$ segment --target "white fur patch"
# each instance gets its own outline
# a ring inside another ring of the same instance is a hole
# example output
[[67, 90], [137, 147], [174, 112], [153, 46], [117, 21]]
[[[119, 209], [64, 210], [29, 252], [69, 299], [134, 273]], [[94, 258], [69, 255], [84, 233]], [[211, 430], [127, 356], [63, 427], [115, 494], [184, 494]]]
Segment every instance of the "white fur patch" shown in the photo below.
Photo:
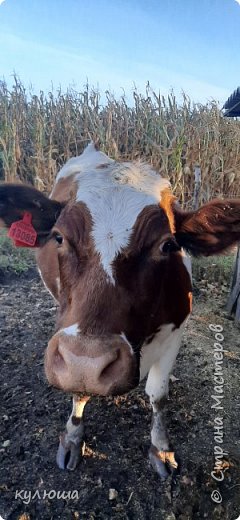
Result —
[[152, 341], [148, 344], [144, 344], [141, 351], [140, 374], [140, 381], [147, 375], [149, 371], [156, 361], [158, 361], [165, 351], [172, 342], [174, 325], [172, 324], [166, 324], [162, 325], [160, 331], [156, 333]]
[[140, 367], [140, 381], [144, 378], [147, 373], [149, 373], [146, 385], [146, 392], [149, 396], [152, 403], [153, 402], [159, 399], [168, 392], [168, 388], [169, 376], [172, 369], [179, 350], [183, 331], [186, 321], [186, 319], [179, 328], [175, 329], [173, 324], [169, 324], [163, 325], [150, 344], [143, 346]]
[[79, 329], [79, 325], [76, 323], [74, 324], [69, 326], [58, 331], [60, 334], [60, 332], [65, 334], [68, 335], [73, 336], [77, 336], [80, 331]]
[[[140, 380], [142, 380], [147, 374], [151, 372], [152, 368], [156, 365], [160, 367], [160, 371], [167, 376], [167, 380], [172, 367], [171, 362], [176, 359], [181, 341], [183, 330], [187, 321], [188, 317], [187, 317], [179, 328], [176, 329], [172, 322], [161, 326], [161, 328], [154, 337], [150, 344], [143, 344], [140, 367]], [[148, 381], [149, 385], [152, 386]]]
[[114, 283], [112, 268], [112, 262], [120, 251], [128, 245], [130, 236], [134, 225], [138, 216], [146, 206], [159, 203], [161, 199], [161, 191], [169, 187], [169, 182], [162, 178], [147, 165], [139, 163], [115, 163], [114, 163], [102, 169], [95, 170], [94, 168], [86, 172], [80, 173], [77, 177], [78, 187], [77, 196], [77, 200], [85, 203], [91, 214], [93, 221], [93, 229], [92, 234], [96, 250], [99, 253], [102, 265], [110, 280]]

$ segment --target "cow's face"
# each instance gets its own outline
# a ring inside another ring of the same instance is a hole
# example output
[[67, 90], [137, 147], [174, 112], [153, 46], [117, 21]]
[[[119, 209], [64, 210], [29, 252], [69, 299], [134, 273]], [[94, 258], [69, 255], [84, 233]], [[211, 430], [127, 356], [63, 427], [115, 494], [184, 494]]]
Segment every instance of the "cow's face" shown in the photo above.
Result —
[[[167, 270], [169, 255], [181, 250], [173, 235], [174, 220], [170, 202], [173, 198], [170, 192], [168, 182], [144, 165], [118, 164], [97, 153], [91, 156], [91, 168], [78, 164], [80, 172], [74, 179], [64, 175], [59, 177], [52, 196], [59, 196], [59, 192], [67, 189], [67, 184], [71, 185], [71, 198], [63, 209], [52, 230], [49, 241], [43, 248], [38, 259], [42, 274], [47, 284], [57, 296], [60, 304], [57, 332], [49, 344], [46, 356], [46, 371], [49, 381], [66, 390], [106, 394], [120, 393], [134, 387], [139, 381], [139, 366], [141, 349], [145, 342], [152, 339], [163, 323], [172, 323], [173, 327], [180, 324], [189, 312], [189, 297], [181, 293], [182, 303], [176, 320], [169, 308], [172, 290], [167, 287], [166, 278], [170, 279]], [[176, 258], [178, 277], [186, 279], [186, 288], [190, 291], [189, 277], [180, 255]], [[44, 265], [56, 265], [51, 274], [43, 272]]]
[[44, 281], [59, 302], [59, 309], [56, 332], [48, 344], [45, 359], [46, 374], [50, 383], [66, 391], [94, 393], [105, 395], [122, 393], [136, 386], [139, 380], [139, 366], [142, 347], [151, 342], [155, 335], [166, 324], [171, 325], [173, 329], [180, 326], [190, 311], [191, 299], [191, 283], [181, 248], [185, 247], [195, 254], [209, 255], [219, 253], [240, 239], [240, 201], [217, 201], [207, 204], [195, 212], [183, 212], [177, 207], [165, 181], [144, 166], [122, 167], [113, 162], [101, 164], [101, 159], [94, 170], [85, 159], [85, 172], [74, 177], [70, 190], [66, 190], [65, 178], [58, 180], [58, 188], [72, 193], [65, 198], [53, 192], [52, 197], [59, 200], [48, 199], [32, 187], [5, 185], [0, 186], [0, 218], [8, 226], [22, 216], [25, 210], [31, 213], [33, 225], [38, 235], [38, 263]]
[[[189, 312], [190, 279], [182, 260], [179, 246], [174, 238], [166, 212], [160, 206], [151, 205], [141, 211], [135, 222], [126, 245], [120, 251], [106, 252], [105, 248], [110, 246], [103, 240], [102, 249], [96, 245], [94, 234], [94, 221], [89, 209], [81, 201], [65, 207], [51, 232], [51, 236], [47, 244], [42, 248], [40, 264], [51, 247], [49, 265], [55, 255], [54, 263], [58, 265], [58, 273], [54, 272], [52, 276], [59, 278], [58, 297], [60, 306], [57, 327], [57, 332], [49, 343], [45, 360], [46, 371], [49, 382], [66, 390], [76, 392], [85, 391], [104, 395], [124, 392], [138, 384], [140, 355], [143, 344], [152, 339], [164, 323], [172, 323], [174, 327], [179, 326]], [[106, 229], [110, 241], [117, 241], [118, 237]], [[171, 309], [173, 297], [177, 310]], [[171, 279], [169, 270], [177, 279]], [[117, 226], [121, 234], [121, 222]], [[111, 263], [107, 264], [111, 253]]]

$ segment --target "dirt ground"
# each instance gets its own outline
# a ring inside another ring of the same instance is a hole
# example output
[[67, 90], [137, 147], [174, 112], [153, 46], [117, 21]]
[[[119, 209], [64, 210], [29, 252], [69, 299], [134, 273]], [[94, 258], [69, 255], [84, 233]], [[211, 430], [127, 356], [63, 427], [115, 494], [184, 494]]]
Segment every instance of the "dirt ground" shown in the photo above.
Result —
[[[174, 372], [166, 415], [169, 434], [180, 462], [179, 475], [162, 483], [151, 468], [148, 459], [149, 438], [151, 421], [151, 410], [144, 392], [144, 384], [130, 394], [117, 398], [93, 398], [87, 405], [85, 427], [85, 454], [75, 472], [66, 472], [57, 468], [55, 461], [59, 433], [63, 430], [71, 408], [71, 397], [49, 386], [44, 376], [43, 365], [44, 350], [54, 328], [55, 304], [42, 285], [34, 269], [21, 279], [2, 277], [0, 289], [1, 386], [0, 489], [0, 516], [5, 520], [98, 519], [169, 520], [212, 519], [236, 520], [240, 513], [239, 446], [239, 405], [237, 398], [239, 391], [238, 369], [240, 356], [239, 352], [240, 342], [239, 331], [231, 320], [227, 319], [223, 306], [227, 294], [214, 286], [206, 287], [206, 283], [196, 291], [193, 314], [188, 323], [182, 347]], [[223, 325], [224, 343], [224, 387], [223, 412], [212, 409], [214, 389], [214, 333], [208, 329], [209, 322]], [[223, 416], [223, 443], [218, 445], [225, 451], [222, 463], [225, 479], [219, 483], [210, 475], [214, 468], [214, 446], [218, 444], [214, 438], [214, 418]], [[218, 504], [211, 499], [213, 490], [221, 492], [222, 502]], [[66, 492], [65, 498], [57, 498], [57, 492]], [[114, 499], [109, 498], [109, 489], [114, 489]]]

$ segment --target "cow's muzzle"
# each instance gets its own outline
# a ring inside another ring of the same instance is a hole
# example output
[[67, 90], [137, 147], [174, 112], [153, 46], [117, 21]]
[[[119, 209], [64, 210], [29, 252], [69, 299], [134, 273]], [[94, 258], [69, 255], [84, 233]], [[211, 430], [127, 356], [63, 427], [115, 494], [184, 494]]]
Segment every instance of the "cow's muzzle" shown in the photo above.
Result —
[[116, 395], [122, 394], [137, 386], [139, 379], [139, 369], [136, 357], [127, 341], [123, 337], [116, 335], [100, 337], [82, 335], [76, 336], [64, 334], [64, 330], [55, 334], [49, 342], [45, 355], [45, 370], [47, 378], [50, 384], [68, 392], [85, 392], [90, 394], [105, 395]]

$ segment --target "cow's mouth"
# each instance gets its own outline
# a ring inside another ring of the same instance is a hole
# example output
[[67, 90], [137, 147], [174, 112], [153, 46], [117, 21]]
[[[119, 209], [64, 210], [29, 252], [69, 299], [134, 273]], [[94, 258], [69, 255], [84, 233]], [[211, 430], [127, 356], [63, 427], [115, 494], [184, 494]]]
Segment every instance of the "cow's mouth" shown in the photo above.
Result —
[[64, 332], [59, 332], [53, 336], [48, 345], [45, 356], [45, 371], [49, 383], [65, 391], [78, 393], [83, 392], [100, 395], [111, 395], [122, 394], [132, 389], [139, 384], [139, 369], [136, 357], [129, 345], [122, 337], [115, 335], [108, 337], [97, 338], [90, 336], [77, 336], [65, 335]]

